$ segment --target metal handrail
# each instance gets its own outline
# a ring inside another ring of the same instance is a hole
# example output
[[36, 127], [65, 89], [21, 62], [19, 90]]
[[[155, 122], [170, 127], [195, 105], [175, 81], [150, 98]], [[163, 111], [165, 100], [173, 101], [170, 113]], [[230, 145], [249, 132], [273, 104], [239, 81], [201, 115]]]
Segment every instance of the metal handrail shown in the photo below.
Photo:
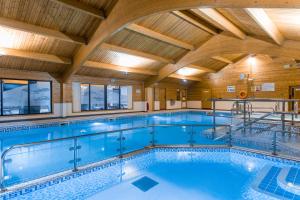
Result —
[[[84, 135], [80, 135], [68, 137], [54, 139], [41, 141], [28, 143], [18, 144], [14, 145], [3, 151], [1, 155], [1, 159], [10, 151], [13, 149], [18, 148], [31, 146], [54, 142], [66, 140], [71, 140], [77, 138], [82, 138], [90, 136], [94, 136], [103, 134], [107, 134], [111, 133], [128, 131], [138, 129], [148, 128], [155, 127], [164, 127], [177, 126], [181, 127], [186, 126], [190, 127], [194, 126], [201, 127], [211, 127], [214, 125], [210, 124], [152, 124], [154, 125], [141, 126], [123, 129], [114, 130], [101, 132], [97, 133], [93, 133]], [[217, 127], [228, 127], [231, 125], [225, 124], [216, 124]]]
[[[161, 127], [209, 127], [213, 127], [213, 124], [152, 124], [150, 125], [144, 126], [134, 127], [123, 129], [114, 130], [95, 133], [88, 134], [84, 135], [80, 135], [68, 137], [41, 141], [22, 144], [18, 144], [11, 146], [3, 151], [1, 154], [0, 167], [1, 168], [0, 173], [0, 189], [1, 191], [5, 191], [4, 182], [4, 163], [5, 157], [8, 153], [14, 149], [19, 148], [28, 147], [32, 146], [61, 141], [72, 140], [74, 141], [74, 146], [72, 147], [74, 152], [74, 164], [73, 171], [77, 171], [78, 170], [77, 165], [77, 143], [78, 139], [86, 137], [94, 136], [113, 133], [120, 132], [120, 144], [122, 141], [122, 134], [123, 132], [132, 130], [148, 128]], [[231, 125], [223, 124], [215, 124], [216, 127], [229, 127], [229, 131], [231, 131]], [[120, 156], [122, 156], [122, 151], [120, 148]]]
[[213, 98], [209, 100], [214, 101], [236, 101], [245, 102], [243, 101], [248, 102], [299, 102], [300, 100], [300, 99], [279, 99], [273, 98], [275, 99], [267, 98], [249, 98], [245, 99], [229, 98]]

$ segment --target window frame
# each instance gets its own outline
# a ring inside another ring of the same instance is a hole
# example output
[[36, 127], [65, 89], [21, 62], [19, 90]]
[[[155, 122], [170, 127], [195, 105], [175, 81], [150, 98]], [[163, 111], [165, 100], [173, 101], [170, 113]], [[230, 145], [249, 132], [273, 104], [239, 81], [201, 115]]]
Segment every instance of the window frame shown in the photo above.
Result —
[[[118, 108], [110, 109], [109, 110], [107, 105], [108, 101], [108, 98], [107, 89], [110, 84], [105, 84], [89, 83], [84, 82], [80, 83], [80, 86], [83, 85], [88, 85], [89, 87], [89, 110], [80, 110], [80, 112], [99, 112], [108, 111], [125, 110], [131, 110], [134, 108], [130, 108], [122, 109], [121, 106], [121, 87], [124, 86], [133, 86], [131, 85], [110, 85], [113, 86], [117, 86], [119, 87], [119, 91], [118, 95], [119, 103]], [[91, 85], [102, 86], [104, 86], [104, 109], [100, 110], [97, 110], [91, 109]], [[131, 107], [133, 104], [133, 102], [131, 102]], [[134, 95], [132, 94], [131, 94], [132, 96]]]
[[[107, 97], [106, 92], [106, 85], [100, 84], [91, 84], [93, 83], [89, 84], [89, 110], [87, 111], [102, 111], [106, 110], [106, 95]], [[104, 97], [103, 95], [104, 101], [104, 109], [91, 109], [92, 107], [92, 103], [91, 98], [92, 100], [91, 96], [92, 92], [91, 91], [91, 87], [92, 85], [97, 86], [103, 86], [104, 92], [103, 90]]]
[[[20, 116], [35, 115], [53, 114], [53, 84], [52, 80], [42, 80], [26, 79], [8, 78], [0, 78], [0, 84], [1, 92], [0, 96], [1, 100], [0, 117]], [[27, 87], [28, 92], [27, 96], [28, 100], [28, 113], [24, 114], [16, 114], [4, 115], [3, 112], [3, 94], [4, 80], [13, 80], [22, 81], [26, 81], [28, 82]], [[38, 113], [31, 113], [30, 100], [30, 83], [31, 81], [40, 82], [49, 82], [50, 84], [50, 112]]]
[[106, 86], [106, 110], [110, 111], [111, 110], [128, 110], [126, 109], [121, 109], [120, 104], [121, 106], [121, 85], [106, 85], [109, 86], [117, 86], [119, 91], [118, 94], [118, 100], [119, 104], [118, 102], [118, 108], [108, 109], [107, 103], [107, 99], [108, 93], [107, 94], [108, 91]]

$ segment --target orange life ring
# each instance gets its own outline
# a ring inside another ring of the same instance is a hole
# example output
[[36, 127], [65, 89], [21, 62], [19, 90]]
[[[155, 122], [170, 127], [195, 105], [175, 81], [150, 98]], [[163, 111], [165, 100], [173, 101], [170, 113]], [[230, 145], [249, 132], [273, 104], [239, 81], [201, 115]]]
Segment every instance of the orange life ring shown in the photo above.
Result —
[[247, 92], [243, 90], [241, 92], [240, 90], [239, 97], [239, 98], [243, 99], [247, 98]]

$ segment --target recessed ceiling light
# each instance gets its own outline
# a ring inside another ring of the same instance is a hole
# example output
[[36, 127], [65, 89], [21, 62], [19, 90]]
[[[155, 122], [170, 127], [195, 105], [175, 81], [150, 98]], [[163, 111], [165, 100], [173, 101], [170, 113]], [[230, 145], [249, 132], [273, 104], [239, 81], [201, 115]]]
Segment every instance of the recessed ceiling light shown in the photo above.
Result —
[[248, 63], [252, 66], [254, 66], [256, 63], [256, 59], [255, 55], [251, 55], [248, 59]]
[[176, 73], [183, 76], [187, 76], [194, 75], [199, 73], [199, 70], [193, 68], [185, 67], [180, 69], [176, 72]]
[[6, 55], [5, 51], [4, 50], [0, 50], [0, 56], [2, 56]]

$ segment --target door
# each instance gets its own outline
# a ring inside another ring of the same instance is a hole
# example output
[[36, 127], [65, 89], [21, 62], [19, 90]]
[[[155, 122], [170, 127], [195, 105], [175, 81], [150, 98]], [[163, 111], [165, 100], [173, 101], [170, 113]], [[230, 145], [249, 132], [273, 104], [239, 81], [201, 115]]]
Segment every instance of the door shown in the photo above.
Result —
[[160, 110], [166, 110], [166, 89], [164, 89], [160, 88], [159, 91], [159, 96], [160, 106]]
[[203, 109], [211, 109], [212, 105], [211, 101], [209, 100], [212, 98], [211, 94], [211, 90], [209, 89], [201, 89], [200, 91], [202, 106]]
[[182, 103], [181, 107], [183, 108], [187, 108], [187, 90], [186, 89], [182, 89], [181, 92], [181, 105]]
[[[300, 86], [290, 86], [289, 94], [289, 98], [292, 99], [300, 99]], [[289, 105], [289, 111], [293, 111], [294, 110], [294, 106], [295, 106], [293, 102], [290, 102]], [[299, 104], [300, 102], [298, 102], [298, 113], [300, 110], [300, 106]]]

